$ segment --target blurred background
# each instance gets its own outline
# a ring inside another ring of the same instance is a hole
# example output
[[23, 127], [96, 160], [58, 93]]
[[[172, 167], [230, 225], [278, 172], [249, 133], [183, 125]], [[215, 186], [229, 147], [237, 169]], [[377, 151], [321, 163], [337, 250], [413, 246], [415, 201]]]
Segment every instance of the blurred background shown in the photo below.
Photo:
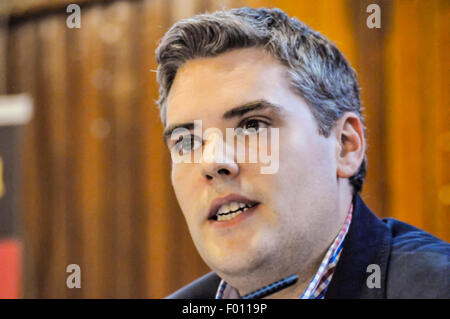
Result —
[[[0, 297], [49, 298], [160, 298], [209, 271], [196, 252], [170, 185], [170, 158], [162, 140], [162, 129], [156, 104], [157, 94], [155, 51], [158, 41], [175, 21], [202, 12], [242, 6], [279, 7], [330, 38], [344, 53], [358, 73], [365, 110], [368, 142], [368, 174], [362, 196], [379, 217], [394, 217], [419, 227], [445, 240], [450, 241], [450, 170], [449, 43], [450, 0], [361, 1], [357, 0], [276, 1], [227, 0], [139, 0], [131, 1], [97, 0], [1, 0], [0, 5]], [[68, 289], [66, 266], [77, 263], [81, 268], [81, 288]], [[368, 16], [367, 5], [377, 3], [381, 9], [381, 28], [368, 29], [366, 22]], [[67, 28], [67, 5], [77, 3], [81, 9], [81, 28]]]

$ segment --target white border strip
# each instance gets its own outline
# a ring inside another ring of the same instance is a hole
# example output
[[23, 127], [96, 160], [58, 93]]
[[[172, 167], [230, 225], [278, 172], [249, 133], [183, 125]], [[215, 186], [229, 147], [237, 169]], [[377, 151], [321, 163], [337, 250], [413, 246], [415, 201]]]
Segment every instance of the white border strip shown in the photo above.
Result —
[[31, 119], [33, 112], [33, 104], [31, 96], [28, 94], [19, 94], [17, 95], [0, 95], [0, 126], [14, 125], [18, 125], [27, 123]]

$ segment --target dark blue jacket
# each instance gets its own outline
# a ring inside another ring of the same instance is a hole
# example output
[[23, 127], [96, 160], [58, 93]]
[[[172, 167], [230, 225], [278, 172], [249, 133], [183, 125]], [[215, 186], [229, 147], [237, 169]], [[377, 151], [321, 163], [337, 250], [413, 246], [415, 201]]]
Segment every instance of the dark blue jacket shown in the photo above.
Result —
[[[450, 245], [426, 232], [417, 228], [392, 218], [378, 219], [364, 203], [358, 195], [353, 198], [355, 208], [351, 225], [345, 240], [342, 253], [331, 282], [324, 298], [450, 298]], [[220, 279], [215, 273], [211, 272], [179, 290], [167, 298], [180, 299], [205, 299], [214, 298]]]

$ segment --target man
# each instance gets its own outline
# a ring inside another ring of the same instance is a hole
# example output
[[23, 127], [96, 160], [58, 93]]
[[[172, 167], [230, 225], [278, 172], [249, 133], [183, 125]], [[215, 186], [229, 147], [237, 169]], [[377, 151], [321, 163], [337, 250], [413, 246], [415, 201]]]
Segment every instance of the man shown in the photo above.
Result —
[[[366, 148], [358, 85], [354, 71], [336, 47], [321, 35], [277, 9], [258, 9], [242, 8], [198, 16], [178, 22], [166, 33], [157, 50], [158, 76], [160, 87], [159, 105], [164, 126], [166, 142], [173, 156], [172, 183], [192, 237], [199, 254], [213, 271], [173, 294], [169, 298], [238, 298], [294, 274], [299, 278], [294, 284], [272, 294], [267, 298], [389, 298], [404, 297], [449, 298], [449, 245], [427, 233], [394, 219], [380, 220], [367, 208], [359, 196], [366, 172], [365, 152]], [[247, 155], [238, 159], [239, 150], [258, 155], [267, 151], [277, 163], [263, 173], [268, 161], [250, 161]]]

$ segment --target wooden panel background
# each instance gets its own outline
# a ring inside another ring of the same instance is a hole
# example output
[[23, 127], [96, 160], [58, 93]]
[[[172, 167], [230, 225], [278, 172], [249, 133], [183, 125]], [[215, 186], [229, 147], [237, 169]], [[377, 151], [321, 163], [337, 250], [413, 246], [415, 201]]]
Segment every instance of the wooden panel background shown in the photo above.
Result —
[[[29, 92], [35, 100], [35, 116], [27, 128], [23, 143], [22, 236], [25, 244], [24, 259], [23, 296], [27, 298], [160, 298], [209, 270], [195, 251], [170, 185], [169, 155], [164, 146], [156, 104], [157, 94], [154, 53], [158, 40], [176, 20], [204, 11], [241, 6], [276, 6], [299, 18], [337, 43], [357, 71], [362, 88], [369, 146], [368, 154], [369, 170], [363, 196], [379, 217], [392, 216], [420, 227], [446, 240], [450, 241], [450, 152], [449, 63], [449, 2], [445, 0], [401, 0], [397, 1], [319, 0], [315, 1], [199, 0], [79, 1], [82, 8], [82, 28], [66, 29], [65, 1], [40, 0], [27, 6], [2, 8], [2, 53], [0, 93]], [[82, 272], [82, 289], [66, 289], [66, 266], [71, 263], [80, 264]], [[366, 8], [371, 2], [381, 6], [382, 29], [368, 29]]]

